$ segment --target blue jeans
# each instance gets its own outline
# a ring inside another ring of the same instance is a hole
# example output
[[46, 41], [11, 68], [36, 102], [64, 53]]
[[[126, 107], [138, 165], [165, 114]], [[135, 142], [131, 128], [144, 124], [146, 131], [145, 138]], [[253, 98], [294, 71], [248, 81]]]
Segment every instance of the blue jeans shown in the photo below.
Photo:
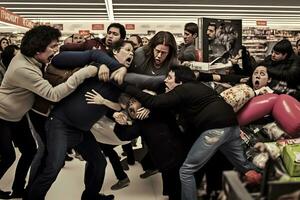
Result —
[[82, 131], [67, 125], [57, 118], [49, 117], [46, 123], [46, 143], [47, 153], [44, 167], [37, 175], [28, 189], [28, 199], [40, 200], [44, 200], [46, 194], [57, 177], [57, 176], [64, 164], [67, 149], [73, 147], [78, 151], [87, 162], [86, 165], [84, 182], [85, 184], [85, 189], [84, 194], [87, 199], [96, 199], [101, 189], [103, 183], [107, 162], [101, 151], [97, 142], [91, 133]]
[[[234, 126], [230, 127], [215, 129], [211, 129], [204, 132], [200, 135], [191, 148], [188, 154], [186, 159], [180, 169], [180, 176], [182, 188], [182, 200], [197, 200], [197, 191], [194, 173], [204, 166], [207, 162], [215, 153], [219, 149], [228, 159], [240, 172], [244, 173], [252, 169], [256, 169], [254, 165], [246, 159], [244, 152], [242, 148], [242, 141], [239, 135], [240, 134], [240, 130], [238, 126]], [[215, 164], [221, 164], [220, 162]]]

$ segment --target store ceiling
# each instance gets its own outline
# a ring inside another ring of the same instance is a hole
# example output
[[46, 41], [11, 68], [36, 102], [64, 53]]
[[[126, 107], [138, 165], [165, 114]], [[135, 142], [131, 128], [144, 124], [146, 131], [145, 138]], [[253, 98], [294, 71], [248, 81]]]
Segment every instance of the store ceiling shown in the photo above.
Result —
[[281, 0], [251, 0], [200, 0], [184, 0], [59, 0], [0, 0], [0, 6], [7, 8], [10, 11], [28, 19], [35, 21], [57, 21], [62, 22], [67, 20], [96, 21], [160, 21], [188, 21], [195, 20], [200, 17], [242, 18], [246, 21], [265, 19], [273, 21], [274, 23], [291, 24], [300, 23], [300, 0], [289, 0], [285, 1]]

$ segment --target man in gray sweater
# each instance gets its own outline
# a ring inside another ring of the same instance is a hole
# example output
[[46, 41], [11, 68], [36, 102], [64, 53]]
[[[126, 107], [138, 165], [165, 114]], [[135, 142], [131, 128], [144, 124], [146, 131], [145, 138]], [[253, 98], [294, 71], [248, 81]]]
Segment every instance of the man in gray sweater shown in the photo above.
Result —
[[[22, 139], [25, 136], [12, 131], [12, 127], [16, 126], [16, 122], [20, 121], [27, 111], [31, 109], [36, 95], [38, 95], [53, 102], [57, 102], [71, 93], [86, 79], [95, 76], [97, 73], [97, 67], [90, 65], [79, 70], [72, 75], [66, 82], [54, 87], [49, 82], [43, 78], [43, 68], [47, 65], [58, 50], [58, 43], [61, 33], [56, 29], [49, 26], [38, 26], [26, 32], [22, 40], [21, 47], [21, 52], [16, 55], [11, 62], [0, 87], [0, 153], [1, 157], [0, 168], [0, 178], [4, 177], [3, 176], [15, 160], [15, 154], [12, 142], [17, 143], [22, 154], [32, 147], [32, 143]], [[25, 177], [19, 178], [24, 188], [25, 182], [25, 178], [30, 165], [31, 160], [24, 161], [24, 160], [18, 163], [17, 169], [21, 170], [23, 173], [18, 173]], [[31, 155], [29, 159], [34, 158]]]

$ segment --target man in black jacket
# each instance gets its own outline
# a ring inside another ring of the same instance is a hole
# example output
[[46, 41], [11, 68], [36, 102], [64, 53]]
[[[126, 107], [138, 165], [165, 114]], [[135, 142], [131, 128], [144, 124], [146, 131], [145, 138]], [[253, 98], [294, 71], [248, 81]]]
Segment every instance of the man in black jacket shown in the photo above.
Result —
[[[195, 76], [192, 70], [188, 68], [179, 66], [181, 67], [174, 67], [170, 70], [166, 79], [165, 78], [166, 93], [155, 96], [147, 94], [132, 86], [128, 85], [124, 86], [125, 92], [137, 98], [145, 107], [152, 108], [174, 108], [190, 126], [194, 126], [197, 131], [198, 136], [187, 156], [180, 170], [180, 175], [182, 187], [182, 200], [197, 200], [197, 192], [194, 174], [197, 171], [211, 158], [219, 148], [241, 173], [253, 172], [254, 167], [245, 157], [241, 144], [242, 142], [239, 135], [240, 131], [235, 114], [231, 106], [229, 105], [209, 87], [201, 83], [195, 81]], [[257, 180], [261, 176], [257, 174]]]

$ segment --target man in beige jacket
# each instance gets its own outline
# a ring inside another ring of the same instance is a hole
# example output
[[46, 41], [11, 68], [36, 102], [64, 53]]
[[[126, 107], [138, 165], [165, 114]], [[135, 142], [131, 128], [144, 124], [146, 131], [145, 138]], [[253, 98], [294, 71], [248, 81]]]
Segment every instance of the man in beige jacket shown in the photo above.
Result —
[[[48, 81], [43, 78], [43, 69], [51, 60], [58, 50], [58, 43], [61, 33], [56, 29], [49, 26], [38, 26], [26, 32], [22, 40], [21, 47], [21, 52], [16, 55], [11, 62], [2, 82], [0, 89], [0, 153], [1, 157], [0, 168], [0, 178], [2, 178], [15, 159], [15, 154], [12, 142], [19, 147], [22, 154], [26, 154], [32, 147], [32, 141], [27, 138], [33, 137], [20, 133], [16, 133], [12, 131], [12, 127], [16, 126], [16, 122], [20, 121], [27, 112], [31, 109], [36, 95], [38, 95], [53, 102], [57, 102], [71, 93], [86, 79], [96, 75], [98, 70], [97, 67], [90, 65], [79, 70], [72, 75], [66, 82], [54, 87]], [[25, 158], [21, 157], [17, 167], [15, 180], [17, 180], [21, 183], [13, 183], [19, 186], [18, 190], [24, 189], [26, 175], [33, 157], [33, 155]], [[8, 197], [5, 193], [0, 198], [11, 198], [16, 196], [16, 193], [21, 193], [24, 191], [15, 191], [13, 187], [13, 195]]]

